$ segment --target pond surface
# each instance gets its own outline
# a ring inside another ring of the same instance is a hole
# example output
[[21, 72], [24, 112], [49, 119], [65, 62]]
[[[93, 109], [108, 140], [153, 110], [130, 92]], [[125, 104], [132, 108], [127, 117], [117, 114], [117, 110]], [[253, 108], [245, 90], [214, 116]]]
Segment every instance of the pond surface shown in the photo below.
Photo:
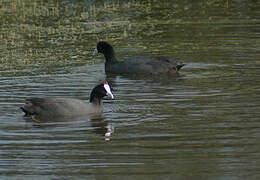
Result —
[[[50, 1], [44, 0], [12, 1], [0, 1], [0, 16], [1, 20], [0, 31], [0, 83], [0, 179], [158, 179], [237, 179], [260, 179], [260, 38], [260, 2], [252, 0], [217, 1], [213, 0], [199, 1], [186, 0], [182, 1], [112, 1]], [[105, 99], [103, 116], [95, 119], [83, 118], [52, 121], [35, 121], [24, 117], [19, 108], [27, 97], [71, 97], [88, 101], [91, 89], [106, 78], [114, 88], [115, 100]], [[147, 77], [107, 76], [104, 71], [104, 57], [100, 55], [93, 58], [92, 53], [98, 39], [103, 39], [113, 44], [119, 59], [145, 54], [165, 55], [188, 64], [178, 74], [166, 77]], [[107, 132], [111, 132], [111, 137], [104, 137]]]

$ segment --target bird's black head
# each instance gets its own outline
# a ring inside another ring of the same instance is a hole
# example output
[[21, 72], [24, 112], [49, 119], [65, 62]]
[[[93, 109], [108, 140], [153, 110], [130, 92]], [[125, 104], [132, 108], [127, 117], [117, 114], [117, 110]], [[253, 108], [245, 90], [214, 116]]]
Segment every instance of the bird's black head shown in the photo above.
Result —
[[104, 41], [100, 40], [97, 44], [97, 52], [100, 53], [107, 54], [114, 53], [113, 47], [108, 43]]
[[106, 81], [105, 81], [100, 84], [94, 87], [91, 93], [90, 98], [90, 102], [94, 102], [96, 99], [99, 103], [100, 101], [104, 96], [109, 96], [112, 100], [114, 97], [114, 96], [111, 91], [111, 88], [108, 82]]
[[101, 53], [105, 55], [106, 59], [106, 60], [111, 61], [115, 60], [115, 55], [113, 47], [108, 43], [104, 41], [100, 40], [99, 40], [95, 49], [94, 50], [93, 55], [96, 55], [97, 53]]

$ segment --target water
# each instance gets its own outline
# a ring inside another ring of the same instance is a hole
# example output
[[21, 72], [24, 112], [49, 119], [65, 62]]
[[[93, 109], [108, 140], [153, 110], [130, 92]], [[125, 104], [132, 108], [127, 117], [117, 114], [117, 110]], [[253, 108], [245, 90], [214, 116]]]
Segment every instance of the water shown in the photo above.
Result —
[[[259, 25], [260, 5], [258, 1], [241, 0], [220, 2], [216, 1], [185, 1], [179, 2], [139, 1], [40, 1], [33, 0], [29, 1], [1, 1], [0, 15], [1, 19], [0, 34], [2, 41], [0, 45], [0, 80], [1, 84], [0, 91], [0, 179], [156, 179], [260, 179], [259, 141], [260, 132], [260, 67], [259, 60], [260, 36]], [[115, 100], [105, 99], [103, 116], [92, 119], [84, 117], [74, 119], [62, 119], [54, 121], [34, 121], [25, 117], [19, 108], [27, 97], [71, 97], [88, 101], [91, 89], [106, 78], [114, 88]], [[163, 77], [106, 76], [104, 72], [104, 56], [91, 57], [92, 52], [99, 38], [112, 42], [119, 59], [142, 54], [165, 55], [175, 58], [187, 64], [180, 72], [179, 76]], [[104, 135], [111, 132], [109, 138]]]

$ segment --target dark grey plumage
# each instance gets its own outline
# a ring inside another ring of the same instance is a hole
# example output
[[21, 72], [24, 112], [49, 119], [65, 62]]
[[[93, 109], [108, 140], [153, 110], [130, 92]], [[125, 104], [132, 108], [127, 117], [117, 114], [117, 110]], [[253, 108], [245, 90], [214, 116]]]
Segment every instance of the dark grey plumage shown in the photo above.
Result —
[[25, 103], [21, 108], [25, 114], [25, 115], [30, 116], [32, 115], [49, 117], [68, 116], [78, 116], [94, 114], [101, 113], [103, 109], [102, 104], [102, 98], [107, 95], [113, 98], [113, 95], [107, 82], [105, 82], [101, 84], [96, 86], [92, 91], [90, 97], [90, 101], [91, 102], [87, 103], [81, 100], [70, 98], [36, 98], [32, 98], [26, 99]]
[[104, 54], [106, 60], [105, 65], [105, 72], [107, 73], [120, 74], [160, 74], [175, 73], [179, 71], [184, 65], [183, 63], [179, 63], [168, 58], [169, 57], [161, 56], [154, 56], [156, 57], [149, 56], [145, 57], [139, 56], [141, 57], [135, 57], [123, 60], [124, 61], [117, 61], [113, 47], [108, 43], [103, 41], [99, 41], [95, 50], [93, 54], [100, 53]]

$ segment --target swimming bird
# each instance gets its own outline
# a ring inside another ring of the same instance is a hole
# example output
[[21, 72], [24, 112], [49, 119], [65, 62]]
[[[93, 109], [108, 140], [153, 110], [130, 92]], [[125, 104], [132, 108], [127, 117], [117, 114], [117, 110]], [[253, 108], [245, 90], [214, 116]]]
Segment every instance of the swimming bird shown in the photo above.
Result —
[[97, 44], [97, 45], [93, 53], [93, 55], [100, 53], [104, 54], [105, 60], [105, 73], [122, 74], [162, 74], [175, 73], [179, 71], [185, 64], [174, 61], [164, 56], [144, 56], [134, 57], [120, 61], [118, 61], [115, 55], [115, 52], [112, 46], [107, 42], [100, 40]]
[[107, 81], [105, 81], [100, 84], [94, 87], [90, 95], [89, 104], [84, 101], [78, 99], [68, 98], [55, 97], [51, 98], [38, 98], [38, 97], [26, 99], [25, 103], [21, 108], [22, 110], [25, 114], [25, 116], [30, 116], [34, 115], [42, 117], [51, 117], [70, 116], [68, 117], [75, 116], [90, 115], [94, 114], [98, 114], [102, 113], [103, 107], [102, 102], [102, 98], [105, 96], [109, 96], [113, 100], [114, 96], [111, 91], [111, 88]]

